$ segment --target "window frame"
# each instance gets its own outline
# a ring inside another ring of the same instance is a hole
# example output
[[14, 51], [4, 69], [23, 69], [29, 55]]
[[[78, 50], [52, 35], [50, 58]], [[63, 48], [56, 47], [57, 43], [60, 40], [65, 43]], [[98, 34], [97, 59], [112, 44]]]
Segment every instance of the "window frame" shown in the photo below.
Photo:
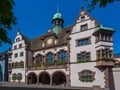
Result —
[[18, 57], [18, 53], [15, 53], [14, 56], [14, 58], [17, 58]]
[[64, 50], [60, 50], [62, 51], [58, 52], [58, 56], [57, 59], [58, 57], [58, 62], [63, 62], [67, 61], [67, 52]]
[[24, 52], [20, 52], [20, 57], [23, 57], [24, 56]]
[[46, 62], [49, 63], [53, 63], [54, 61], [54, 53], [49, 52], [49, 53], [46, 54]]
[[[76, 47], [85, 46], [86, 45], [90, 45], [91, 43], [91, 36], [83, 38], [81, 38], [76, 40]], [[87, 44], [86, 42], [87, 39]], [[84, 42], [84, 43], [83, 44], [83, 42]]]
[[88, 24], [84, 24], [80, 26], [80, 31], [84, 31], [88, 30]]
[[[81, 72], [78, 72], [79, 80], [82, 82], [91, 82], [95, 80], [94, 76], [95, 78], [95, 72], [91, 71], [92, 70], [84, 69], [86, 70], [82, 70]], [[88, 75], [89, 72], [91, 74]], [[87, 73], [87, 74], [85, 73], [86, 71]], [[85, 76], [84, 77], [84, 75], [85, 75]]]

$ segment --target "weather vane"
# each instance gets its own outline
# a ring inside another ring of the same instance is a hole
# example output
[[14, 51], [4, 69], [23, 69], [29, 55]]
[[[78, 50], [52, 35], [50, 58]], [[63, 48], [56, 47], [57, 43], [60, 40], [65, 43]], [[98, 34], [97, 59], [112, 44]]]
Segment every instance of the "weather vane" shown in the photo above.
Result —
[[84, 9], [84, 3], [82, 3], [82, 7], [80, 8]]

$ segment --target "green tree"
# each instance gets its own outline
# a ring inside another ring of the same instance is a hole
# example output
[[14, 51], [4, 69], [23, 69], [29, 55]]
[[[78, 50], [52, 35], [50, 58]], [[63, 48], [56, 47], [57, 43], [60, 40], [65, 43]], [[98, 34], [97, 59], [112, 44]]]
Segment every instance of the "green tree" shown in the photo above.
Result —
[[107, 6], [107, 4], [108, 4], [112, 3], [116, 1], [120, 1], [120, 0], [90, 0], [92, 1], [88, 0], [84, 0], [87, 2], [91, 1], [90, 2], [88, 5], [88, 7], [89, 11], [90, 11], [95, 8], [96, 5], [98, 4], [100, 8], [103, 8]]
[[8, 36], [8, 30], [12, 30], [12, 26], [10, 25], [14, 24], [12, 25], [16, 25], [16, 17], [14, 15], [13, 10], [14, 4], [15, 6], [14, 0], [0, 0], [0, 45], [1, 47], [2, 43], [7, 43], [11, 44], [11, 40], [10, 39]]

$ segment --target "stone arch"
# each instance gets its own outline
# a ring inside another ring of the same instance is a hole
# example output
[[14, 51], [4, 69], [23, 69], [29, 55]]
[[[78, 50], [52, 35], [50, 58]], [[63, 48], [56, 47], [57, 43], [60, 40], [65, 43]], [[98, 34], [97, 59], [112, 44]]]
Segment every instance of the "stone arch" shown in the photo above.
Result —
[[48, 72], [44, 71], [40, 73], [39, 76], [39, 83], [42, 84], [48, 84], [49, 86], [50, 82], [50, 74]]
[[32, 72], [28, 74], [27, 77], [27, 84], [37, 84], [37, 75], [33, 72]]
[[52, 75], [52, 84], [55, 85], [64, 85], [65, 86], [67, 82], [67, 75], [62, 71], [55, 71]]

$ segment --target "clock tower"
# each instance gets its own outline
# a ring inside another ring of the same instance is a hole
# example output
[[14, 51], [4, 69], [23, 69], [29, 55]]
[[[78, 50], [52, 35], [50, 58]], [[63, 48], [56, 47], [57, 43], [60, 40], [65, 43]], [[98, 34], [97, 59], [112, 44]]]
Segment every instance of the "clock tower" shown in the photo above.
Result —
[[58, 34], [59, 33], [62, 31], [64, 21], [62, 17], [62, 16], [61, 12], [60, 14], [58, 9], [57, 7], [57, 12], [58, 13], [54, 14], [52, 22], [53, 26], [53, 29], [52, 29], [54, 33]]

